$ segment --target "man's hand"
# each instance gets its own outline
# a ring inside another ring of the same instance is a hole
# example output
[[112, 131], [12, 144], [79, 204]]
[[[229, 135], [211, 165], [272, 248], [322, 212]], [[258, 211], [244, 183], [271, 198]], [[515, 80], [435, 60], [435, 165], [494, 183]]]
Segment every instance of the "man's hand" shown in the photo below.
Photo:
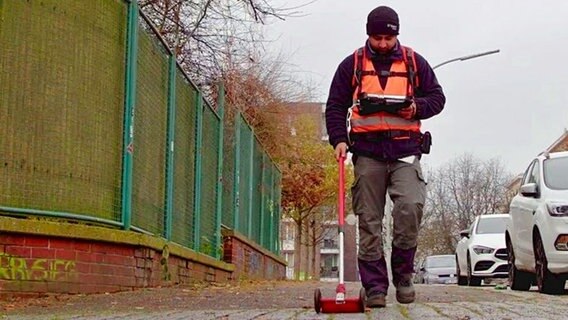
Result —
[[409, 120], [413, 119], [416, 114], [416, 106], [415, 102], [411, 102], [413, 103], [409, 106], [398, 111], [398, 115], [399, 115], [403, 118]]
[[347, 145], [345, 142], [341, 142], [337, 144], [335, 148], [335, 156], [338, 161], [339, 161], [340, 157], [346, 158], [347, 149]]

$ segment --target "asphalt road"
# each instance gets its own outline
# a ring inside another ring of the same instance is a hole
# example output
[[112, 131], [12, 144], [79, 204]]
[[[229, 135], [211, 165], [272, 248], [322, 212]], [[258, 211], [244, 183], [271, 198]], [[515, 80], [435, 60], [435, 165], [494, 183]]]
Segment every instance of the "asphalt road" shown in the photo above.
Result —
[[[335, 283], [279, 281], [281, 282], [250, 282], [228, 285], [222, 284], [210, 286], [199, 285], [191, 286], [147, 289], [129, 292], [95, 295], [55, 296], [43, 298], [17, 300], [0, 303], [2, 319], [199, 319], [241, 320], [246, 319], [296, 319], [300, 320], [313, 319], [446, 319], [466, 320], [481, 319], [568, 319], [568, 292], [562, 295], [553, 296], [540, 294], [533, 289], [529, 292], [519, 292], [506, 289], [497, 289], [494, 285], [475, 288], [452, 285], [417, 285], [417, 301], [409, 305], [398, 304], [394, 299], [394, 291], [389, 293], [387, 308], [368, 310], [364, 313], [354, 314], [316, 314], [313, 307], [313, 290], [320, 287], [325, 297], [334, 297]], [[359, 283], [347, 283], [348, 296], [358, 296]]]

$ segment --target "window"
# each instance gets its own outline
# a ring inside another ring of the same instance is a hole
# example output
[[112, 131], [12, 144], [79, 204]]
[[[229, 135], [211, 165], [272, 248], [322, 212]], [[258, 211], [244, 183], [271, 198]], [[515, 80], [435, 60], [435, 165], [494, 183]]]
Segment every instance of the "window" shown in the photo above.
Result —
[[289, 241], [294, 240], [295, 236], [295, 226], [291, 224], [284, 224], [282, 227], [282, 234], [281, 238], [286, 241], [287, 240]]
[[568, 190], [568, 157], [558, 158], [548, 159], [544, 161], [543, 166], [543, 170], [544, 182], [550, 189], [559, 190]]
[[454, 256], [434, 256], [432, 257], [428, 257], [426, 261], [426, 267], [429, 268], [446, 268], [450, 267], [451, 268], [456, 266], [456, 261]]
[[529, 183], [529, 181], [531, 174], [532, 169], [534, 165], [537, 160], [534, 160], [529, 166], [525, 172], [522, 180], [521, 185], [523, 185]]
[[507, 218], [480, 218], [478, 224], [476, 231], [476, 234], [503, 234], [505, 233]]
[[528, 183], [535, 183], [538, 185], [540, 181], [540, 166], [538, 162], [536, 160], [532, 169]]

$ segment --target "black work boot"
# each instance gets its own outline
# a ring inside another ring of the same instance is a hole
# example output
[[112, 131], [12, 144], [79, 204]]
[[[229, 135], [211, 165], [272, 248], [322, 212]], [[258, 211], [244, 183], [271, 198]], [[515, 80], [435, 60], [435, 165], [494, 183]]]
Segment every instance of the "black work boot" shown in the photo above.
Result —
[[416, 251], [416, 247], [408, 249], [402, 249], [398, 248], [393, 245], [391, 260], [391, 265], [393, 273], [393, 283], [396, 288], [396, 298], [399, 303], [407, 304], [415, 301], [415, 291], [412, 282], [412, 275], [414, 271], [413, 264], [414, 266], [414, 256]]
[[383, 292], [379, 292], [377, 293], [373, 293], [367, 296], [366, 301], [366, 306], [370, 308], [382, 308], [386, 307], [386, 296]]
[[380, 259], [375, 261], [367, 261], [359, 259], [358, 260], [359, 271], [361, 276], [361, 281], [367, 293], [366, 296], [366, 306], [370, 308], [382, 308], [386, 306], [385, 296], [388, 289], [389, 282], [386, 263], [384, 256]]
[[415, 300], [415, 290], [413, 284], [411, 280], [406, 278], [407, 277], [403, 277], [395, 286], [396, 286], [396, 298], [398, 302], [402, 304], [406, 304], [413, 303]]

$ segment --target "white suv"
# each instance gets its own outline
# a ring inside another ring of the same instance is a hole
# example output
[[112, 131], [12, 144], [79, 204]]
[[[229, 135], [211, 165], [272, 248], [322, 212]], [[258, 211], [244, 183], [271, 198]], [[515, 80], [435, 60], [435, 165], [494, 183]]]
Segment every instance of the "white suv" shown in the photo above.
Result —
[[556, 153], [544, 153], [535, 158], [528, 167], [523, 176], [519, 192], [512, 200], [510, 206], [510, 218], [508, 222], [506, 234], [507, 247], [511, 266], [509, 273], [509, 283], [512, 290], [528, 290], [535, 279], [540, 292], [554, 294], [563, 293], [568, 273], [568, 152], [558, 152]]
[[481, 280], [493, 278], [506, 278], [508, 273], [508, 265], [507, 254], [504, 236], [508, 214], [490, 214], [477, 216], [469, 229], [460, 231], [462, 238], [458, 243], [456, 247], [456, 254], [458, 281], [458, 285], [464, 285], [477, 286], [481, 285]]

